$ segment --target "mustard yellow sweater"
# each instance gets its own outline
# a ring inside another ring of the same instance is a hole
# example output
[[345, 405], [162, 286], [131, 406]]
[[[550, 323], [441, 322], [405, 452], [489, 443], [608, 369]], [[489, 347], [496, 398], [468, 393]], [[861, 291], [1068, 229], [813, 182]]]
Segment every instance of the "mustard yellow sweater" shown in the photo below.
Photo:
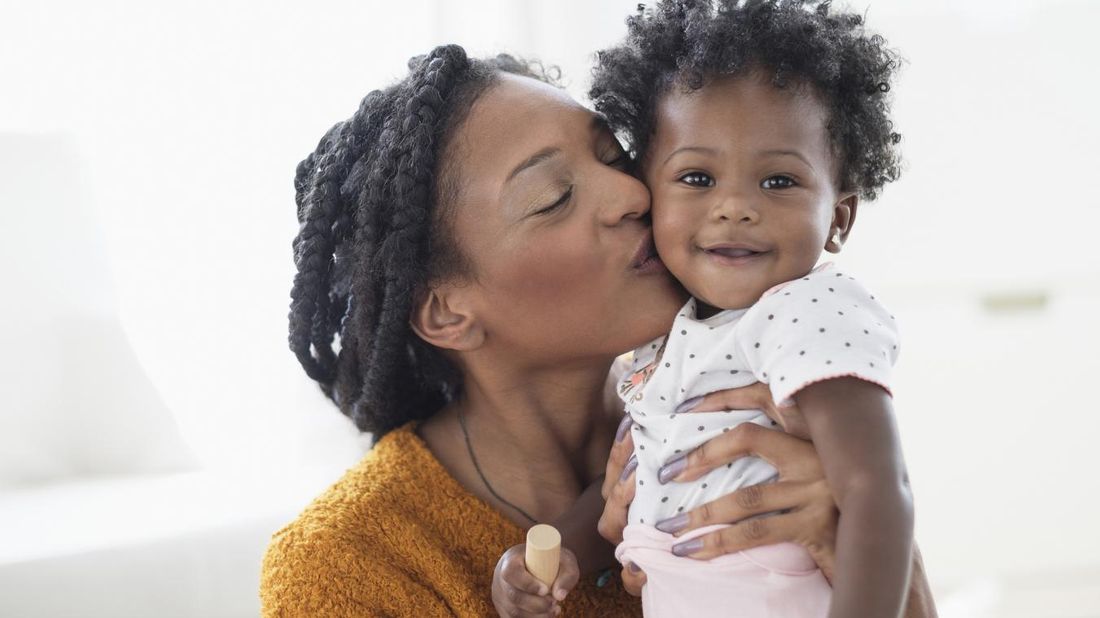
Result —
[[[274, 535], [263, 562], [260, 592], [265, 617], [384, 616], [426, 618], [441, 616], [477, 617], [495, 616], [490, 589], [495, 564], [506, 548], [524, 542], [525, 532], [493, 508], [464, 489], [437, 461], [410, 423], [385, 435], [362, 461], [308, 507], [297, 519]], [[641, 616], [640, 601], [624, 592], [617, 572], [603, 588], [597, 587], [594, 577], [584, 577], [563, 604], [563, 615], [600, 617]]]

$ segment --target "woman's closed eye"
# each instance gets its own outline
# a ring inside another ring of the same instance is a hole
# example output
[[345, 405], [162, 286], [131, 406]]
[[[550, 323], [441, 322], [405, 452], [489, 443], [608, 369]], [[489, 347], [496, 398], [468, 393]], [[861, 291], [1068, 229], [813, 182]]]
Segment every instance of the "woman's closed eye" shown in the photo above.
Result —
[[704, 172], [690, 172], [679, 176], [678, 181], [689, 186], [702, 188], [713, 187], [715, 183], [714, 179], [708, 174]]
[[608, 149], [604, 154], [599, 157], [602, 162], [606, 165], [624, 171], [628, 171], [631, 167], [633, 162], [625, 150], [616, 142], [613, 149]]
[[798, 183], [791, 177], [786, 175], [779, 174], [765, 178], [761, 183], [761, 188], [771, 190], [787, 189], [795, 187]]
[[533, 216], [548, 214], [567, 204], [573, 194], [574, 188], [571, 184], [566, 191], [556, 200], [552, 203], [532, 213]]

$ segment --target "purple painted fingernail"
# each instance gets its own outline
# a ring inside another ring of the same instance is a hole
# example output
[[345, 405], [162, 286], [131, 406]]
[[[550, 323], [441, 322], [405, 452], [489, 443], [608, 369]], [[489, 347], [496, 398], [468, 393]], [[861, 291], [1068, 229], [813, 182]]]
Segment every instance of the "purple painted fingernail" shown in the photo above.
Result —
[[624, 468], [619, 481], [624, 481], [628, 478], [638, 465], [638, 461], [636, 455], [632, 455]]
[[640, 569], [635, 563], [631, 562], [627, 564], [629, 569], [631, 573], [636, 573], [640, 572]]
[[632, 423], [632, 419], [629, 414], [626, 414], [618, 426], [615, 439], [616, 442], [621, 442], [627, 433]]
[[675, 411], [676, 414], [689, 412], [693, 409], [703, 400], [703, 396], [698, 396], [687, 400], [680, 404]]
[[687, 463], [686, 458], [686, 454], [682, 454], [667, 462], [658, 472], [658, 479], [661, 484], [665, 484], [679, 475], [685, 468]]
[[657, 522], [655, 526], [658, 530], [666, 533], [673, 534], [681, 530], [686, 527], [689, 521], [689, 513], [682, 513], [673, 517]]
[[704, 542], [702, 538], [696, 538], [689, 541], [672, 546], [672, 553], [677, 556], [686, 556], [701, 550], [704, 546]]

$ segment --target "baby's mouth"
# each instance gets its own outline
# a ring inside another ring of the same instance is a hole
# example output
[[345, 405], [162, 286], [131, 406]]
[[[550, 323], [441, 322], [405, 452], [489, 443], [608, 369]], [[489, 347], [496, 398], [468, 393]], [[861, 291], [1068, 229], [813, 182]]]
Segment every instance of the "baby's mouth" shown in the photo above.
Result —
[[714, 254], [730, 258], [740, 258], [751, 257], [759, 255], [763, 252], [742, 248], [734, 248], [719, 247], [705, 250], [708, 253]]

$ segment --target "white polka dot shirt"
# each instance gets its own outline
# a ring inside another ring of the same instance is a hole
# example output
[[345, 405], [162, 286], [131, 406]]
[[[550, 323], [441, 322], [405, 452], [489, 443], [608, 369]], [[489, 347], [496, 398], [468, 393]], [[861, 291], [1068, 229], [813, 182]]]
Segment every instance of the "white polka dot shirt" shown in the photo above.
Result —
[[696, 300], [689, 301], [679, 313], [669, 334], [635, 350], [632, 369], [620, 383], [619, 391], [634, 421], [633, 436], [638, 461], [636, 494], [629, 513], [629, 523], [652, 524], [715, 499], [742, 486], [774, 481], [776, 470], [758, 458], [744, 458], [717, 469], [694, 482], [659, 484], [656, 471], [667, 461], [746, 421], [774, 428], [774, 423], [759, 410], [685, 413], [680, 408], [705, 394], [760, 382], [769, 384], [775, 402], [789, 403], [795, 393], [809, 384], [838, 377], [857, 377], [890, 389], [890, 375], [900, 347], [895, 320], [867, 289], [847, 273], [827, 263], [802, 278], [771, 288], [753, 307], [723, 311], [707, 319], [696, 319]]

